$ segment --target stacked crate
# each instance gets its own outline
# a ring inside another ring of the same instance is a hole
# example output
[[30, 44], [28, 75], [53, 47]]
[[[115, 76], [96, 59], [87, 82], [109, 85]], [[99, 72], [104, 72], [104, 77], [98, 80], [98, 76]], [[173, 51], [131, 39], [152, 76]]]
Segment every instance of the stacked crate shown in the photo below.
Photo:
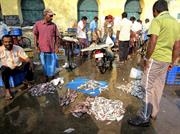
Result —
[[[11, 87], [14, 87], [20, 84], [24, 81], [25, 77], [25, 72], [21, 72], [23, 73], [16, 74], [12, 76], [10, 76], [9, 83]], [[0, 76], [0, 87], [3, 87], [4, 85], [1, 74]]]
[[180, 66], [175, 66], [171, 69], [173, 70], [168, 71], [167, 75], [166, 84], [170, 85], [174, 84], [175, 85], [180, 85]]

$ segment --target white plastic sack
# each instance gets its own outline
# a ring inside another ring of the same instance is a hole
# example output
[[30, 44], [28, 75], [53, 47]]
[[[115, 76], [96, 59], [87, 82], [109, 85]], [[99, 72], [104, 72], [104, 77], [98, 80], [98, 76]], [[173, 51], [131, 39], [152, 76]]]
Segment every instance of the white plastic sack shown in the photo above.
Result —
[[144, 72], [140, 70], [135, 68], [132, 68], [130, 74], [130, 78], [139, 79], [141, 79], [143, 73]]
[[51, 84], [52, 82], [54, 86], [56, 86], [60, 83], [63, 84], [64, 82], [63, 78], [62, 77], [58, 77], [58, 78], [51, 80]]
[[108, 36], [107, 36], [105, 44], [114, 44], [113, 40]]

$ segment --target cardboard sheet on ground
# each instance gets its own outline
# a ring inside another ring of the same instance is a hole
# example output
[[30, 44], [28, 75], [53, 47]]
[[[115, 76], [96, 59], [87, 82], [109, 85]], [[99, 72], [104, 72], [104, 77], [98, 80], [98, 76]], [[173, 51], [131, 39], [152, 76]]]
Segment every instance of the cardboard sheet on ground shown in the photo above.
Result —
[[115, 44], [96, 44], [94, 43], [92, 44], [88, 47], [80, 50], [83, 52], [86, 51], [93, 51], [93, 50], [105, 48], [110, 47], [110, 48]]
[[[104, 81], [97, 81], [91, 80], [83, 77], [79, 77], [74, 80], [65, 85], [68, 88], [72, 90], [77, 90], [75, 91], [81, 92], [85, 94], [87, 94], [91, 96], [95, 96], [94, 97], [99, 95], [103, 89], [107, 88], [108, 87], [108, 83]], [[90, 84], [88, 83], [93, 83], [94, 86], [93, 86]], [[94, 87], [93, 88], [93, 89], [90, 88]], [[89, 88], [86, 88], [87, 87]]]

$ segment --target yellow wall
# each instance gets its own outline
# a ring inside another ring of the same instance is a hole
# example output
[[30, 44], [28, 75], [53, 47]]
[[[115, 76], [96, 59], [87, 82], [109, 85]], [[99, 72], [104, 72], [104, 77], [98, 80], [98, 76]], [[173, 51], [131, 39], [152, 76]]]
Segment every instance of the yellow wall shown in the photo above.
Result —
[[18, 1], [19, 0], [1, 0], [1, 4], [2, 12], [3, 15], [18, 15], [19, 14], [18, 7], [18, 3], [17, 5]]
[[1, 6], [1, 10], [3, 15], [18, 15], [20, 19], [21, 24], [22, 22], [22, 15], [20, 5], [20, 0], [0, 0]]
[[144, 6], [141, 8], [143, 8], [141, 16], [141, 19], [144, 20], [147, 18], [151, 19], [149, 20], [153, 19], [152, 9], [153, 5], [154, 4], [156, 0], [144, 0], [144, 3], [142, 0], [143, 3], [140, 4]]
[[[173, 2], [170, 2], [169, 6], [169, 10], [172, 16], [176, 18], [177, 18], [177, 14], [180, 13], [180, 0], [176, 0], [176, 2], [172, 1]], [[179, 21], [180, 21], [180, 20], [179, 19]]]
[[[45, 7], [48, 8], [52, 9], [56, 14], [56, 16], [54, 18], [54, 22], [58, 25], [59, 29], [62, 29], [63, 31], [67, 29], [67, 27], [70, 27], [74, 24], [72, 23], [77, 21], [77, 10], [78, 0], [44, 0]], [[99, 19], [99, 23], [100, 27], [102, 25], [104, 21], [104, 17], [109, 14], [110, 14], [117, 18], [117, 19], [121, 19], [121, 15], [124, 10], [124, 6], [126, 2], [126, 0], [97, 0], [99, 12], [98, 13]], [[22, 17], [21, 8], [20, 6], [21, 0], [0, 0], [1, 4], [2, 12], [3, 15], [19, 15], [21, 21], [22, 23]], [[141, 19], [144, 20], [147, 18], [153, 19], [152, 12], [152, 7], [154, 3], [157, 0], [140, 0], [141, 5], [142, 9]], [[170, 12], [173, 16], [177, 18], [177, 13], [180, 13], [180, 0], [176, 0], [176, 2], [175, 3], [171, 2], [169, 6]]]
[[77, 21], [77, 1], [79, 0], [60, 0], [62, 1], [58, 0], [59, 1], [55, 0], [44, 0], [45, 6], [47, 8], [49, 8], [53, 10], [56, 14], [56, 17], [55, 15], [54, 20], [60, 29], [64, 30], [71, 26], [74, 21]]

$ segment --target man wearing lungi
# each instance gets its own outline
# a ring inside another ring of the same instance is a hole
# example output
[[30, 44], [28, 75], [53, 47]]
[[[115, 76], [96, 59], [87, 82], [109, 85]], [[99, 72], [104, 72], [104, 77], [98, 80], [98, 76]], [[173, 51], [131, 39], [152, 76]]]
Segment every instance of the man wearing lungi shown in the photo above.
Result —
[[56, 14], [49, 9], [45, 9], [43, 13], [44, 17], [44, 19], [36, 22], [33, 29], [34, 37], [34, 42], [35, 48], [37, 52], [40, 52], [40, 56], [41, 64], [43, 65], [43, 69], [46, 77], [46, 81], [48, 81], [49, 78], [54, 78], [56, 66], [57, 64], [57, 57], [55, 52], [58, 52], [58, 40], [59, 32], [55, 23], [52, 22], [53, 18], [53, 16]]

